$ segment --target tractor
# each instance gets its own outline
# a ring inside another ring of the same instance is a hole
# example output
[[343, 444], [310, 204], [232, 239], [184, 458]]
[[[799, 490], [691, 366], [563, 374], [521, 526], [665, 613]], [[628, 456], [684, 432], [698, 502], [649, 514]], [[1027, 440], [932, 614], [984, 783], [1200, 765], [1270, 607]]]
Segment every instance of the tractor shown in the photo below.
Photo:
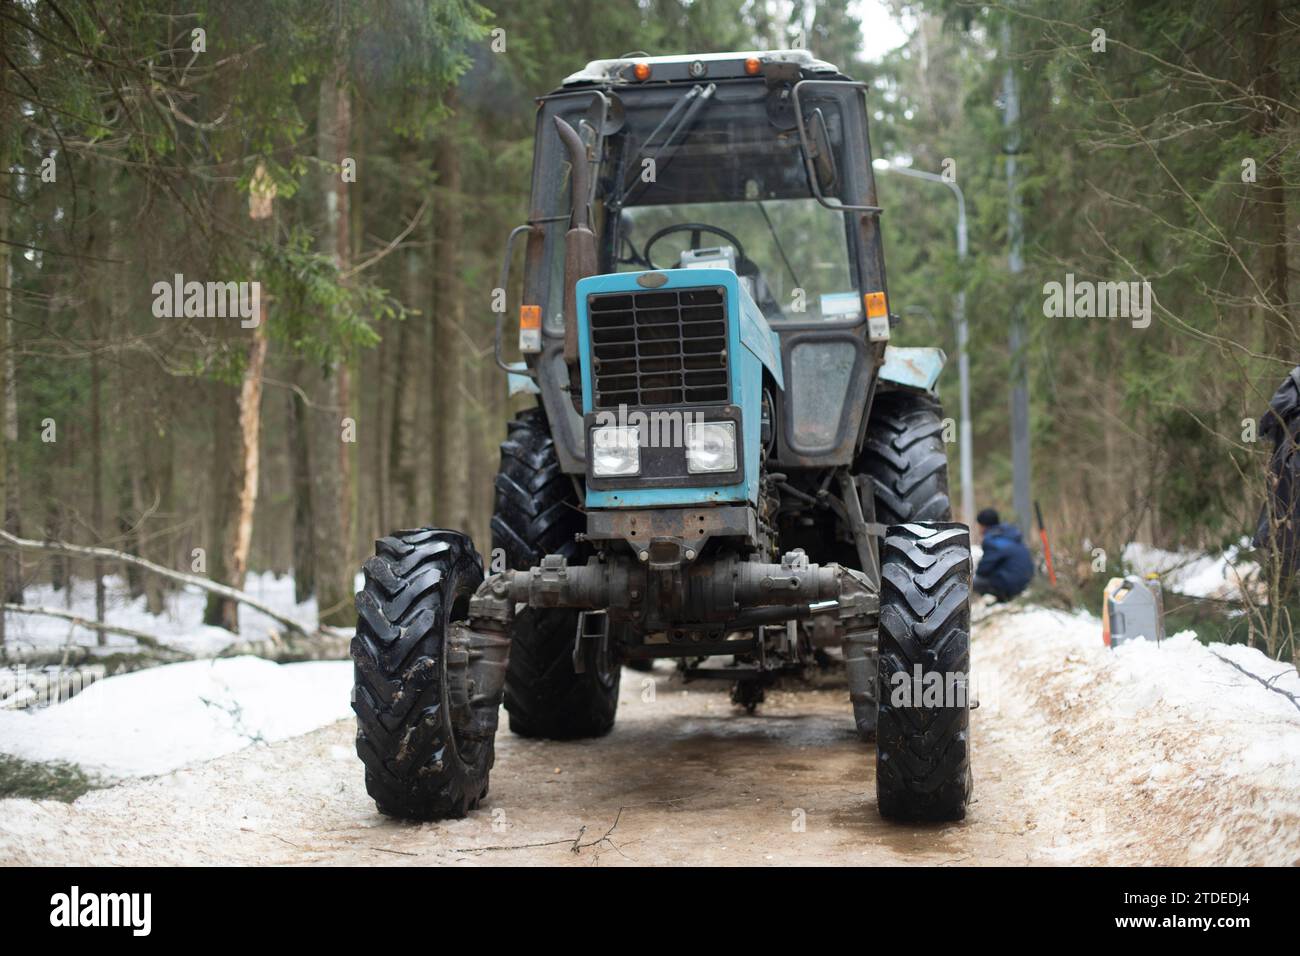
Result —
[[950, 821], [964, 818], [972, 784], [969, 756], [969, 528], [951, 520], [943, 416], [934, 388], [945, 357], [938, 348], [894, 348], [863, 85], [802, 49], [684, 56], [632, 56], [591, 62], [538, 102], [529, 219], [509, 235], [497, 299], [509, 288], [516, 241], [525, 242], [517, 362], [504, 359], [504, 308], [498, 302], [496, 361], [509, 375], [511, 393], [536, 397], [510, 424], [501, 450], [488, 567], [465, 533], [433, 528], [399, 531], [378, 541], [358, 594], [353, 703], [367, 790], [384, 814], [417, 820], [465, 816], [485, 799], [502, 702], [514, 735], [569, 740], [606, 735], [615, 723], [622, 669], [674, 658], [683, 679], [730, 680], [735, 704], [752, 712], [773, 683], [842, 656], [857, 732], [874, 746], [878, 812], [891, 821]]

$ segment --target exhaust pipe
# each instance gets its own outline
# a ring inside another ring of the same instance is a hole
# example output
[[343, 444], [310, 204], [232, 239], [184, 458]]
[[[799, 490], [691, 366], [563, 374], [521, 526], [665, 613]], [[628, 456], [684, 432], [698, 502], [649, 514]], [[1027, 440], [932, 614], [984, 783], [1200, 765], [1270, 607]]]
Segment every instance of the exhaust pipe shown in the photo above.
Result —
[[571, 166], [571, 211], [569, 228], [565, 236], [564, 285], [563, 291], [564, 347], [564, 360], [569, 372], [570, 397], [576, 410], [581, 412], [581, 385], [578, 349], [576, 284], [580, 279], [597, 274], [596, 238], [591, 227], [590, 175], [585, 146], [576, 130], [558, 115], [554, 120], [558, 134], [567, 151]]

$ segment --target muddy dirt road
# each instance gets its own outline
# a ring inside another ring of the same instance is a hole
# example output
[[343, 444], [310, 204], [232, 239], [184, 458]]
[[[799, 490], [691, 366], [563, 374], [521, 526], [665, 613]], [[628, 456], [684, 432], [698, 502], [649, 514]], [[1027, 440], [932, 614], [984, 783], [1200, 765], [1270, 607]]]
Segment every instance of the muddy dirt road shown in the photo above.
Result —
[[973, 715], [975, 798], [965, 823], [939, 826], [901, 826], [883, 823], [875, 809], [872, 751], [855, 737], [845, 690], [833, 677], [776, 691], [755, 717], [735, 711], [723, 685], [681, 684], [666, 664], [652, 676], [625, 670], [618, 725], [605, 739], [574, 743], [528, 742], [502, 730], [489, 800], [469, 819], [421, 826], [391, 822], [378, 815], [364, 792], [349, 722], [154, 778], [89, 793], [70, 805], [22, 800], [0, 801], [0, 862], [121, 864], [125, 863], [486, 865], [791, 864], [1297, 863], [1300, 859], [1300, 813], [1291, 779], [1244, 778], [1204, 769], [1204, 747], [1225, 747], [1223, 722], [1199, 728], [1195, 714], [1166, 701], [1161, 717], [1125, 722], [1107, 715], [1105, 661], [1068, 652], [995, 621], [977, 627], [975, 650], [982, 706]]

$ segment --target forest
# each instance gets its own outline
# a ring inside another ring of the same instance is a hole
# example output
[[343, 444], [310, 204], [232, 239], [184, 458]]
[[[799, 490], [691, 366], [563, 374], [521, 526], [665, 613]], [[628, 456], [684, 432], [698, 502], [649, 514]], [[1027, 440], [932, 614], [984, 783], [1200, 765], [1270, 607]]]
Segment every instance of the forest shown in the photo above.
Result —
[[[877, 60], [863, 56], [858, 5], [844, 0], [261, 0], [0, 0], [0, 410], [4, 529], [13, 538], [105, 548], [239, 588], [251, 572], [291, 575], [298, 604], [314, 600], [323, 625], [352, 625], [354, 576], [377, 538], [398, 527], [451, 526], [488, 542], [498, 450], [509, 417], [534, 399], [512, 395], [493, 359], [494, 301], [506, 235], [526, 219], [537, 98], [590, 60], [625, 55], [804, 47], [867, 84], [875, 164], [951, 173], [968, 205], [969, 255], [959, 260], [953, 238], [955, 206], [942, 186], [879, 170], [882, 223], [899, 344], [942, 345], [950, 360], [939, 385], [948, 416], [957, 414], [953, 299], [962, 292], [969, 321], [975, 502], [1012, 512], [1010, 383], [1026, 376], [1033, 489], [1053, 538], [1060, 601], [1097, 603], [1099, 566], [1115, 574], [1131, 542], [1169, 550], [1219, 551], [1251, 538], [1267, 493], [1269, 446], [1257, 426], [1277, 386], [1300, 360], [1300, 10], [1279, 0], [896, 2], [890, 8], [909, 28], [906, 42]], [[99, 621], [113, 601], [138, 600], [160, 613], [177, 583], [111, 558], [4, 550], [5, 602], [22, 606], [33, 588], [93, 578]], [[1148, 297], [1149, 322], [1050, 313], [1048, 284], [1136, 282]], [[1282, 601], [1255, 616], [1250, 639], [1275, 658], [1298, 654]], [[236, 602], [210, 593], [206, 623], [238, 630]], [[219, 303], [225, 318], [196, 317], [189, 298]]]

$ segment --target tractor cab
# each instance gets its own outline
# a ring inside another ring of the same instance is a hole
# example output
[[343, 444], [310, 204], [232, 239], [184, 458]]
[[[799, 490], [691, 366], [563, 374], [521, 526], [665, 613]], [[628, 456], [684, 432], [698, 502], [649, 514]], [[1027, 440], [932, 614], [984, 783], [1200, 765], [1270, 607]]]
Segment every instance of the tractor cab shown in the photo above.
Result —
[[[572, 401], [579, 378], [565, 367], [565, 240], [574, 204], [573, 185], [581, 180], [595, 238], [595, 274], [721, 268], [731, 271], [778, 337], [779, 363], [787, 372], [784, 389], [774, 389], [775, 459], [783, 468], [817, 468], [850, 463], [861, 433], [863, 402], [889, 334], [884, 274], [862, 86], [802, 50], [671, 57], [639, 57], [594, 61], [540, 101], [522, 314], [538, 318], [521, 340], [524, 357], [540, 389], [566, 472], [582, 473], [587, 462], [580, 403]], [[556, 120], [574, 129], [582, 146], [576, 168]], [[568, 365], [575, 359], [570, 338]]]

